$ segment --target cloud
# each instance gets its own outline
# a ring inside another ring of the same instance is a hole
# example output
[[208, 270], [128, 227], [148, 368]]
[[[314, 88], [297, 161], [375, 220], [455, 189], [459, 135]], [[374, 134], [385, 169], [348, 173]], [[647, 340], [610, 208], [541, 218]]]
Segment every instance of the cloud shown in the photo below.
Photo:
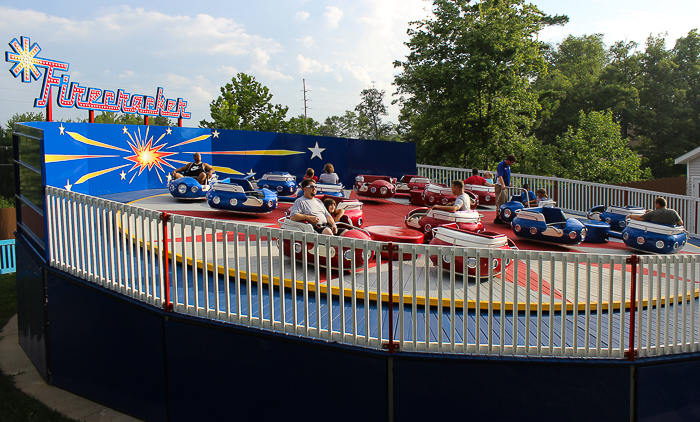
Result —
[[306, 37], [294, 39], [297, 41], [303, 45], [301, 46], [303, 46], [308, 49], [313, 48], [316, 44], [315, 40], [313, 36], [304, 36]]
[[343, 11], [339, 8], [335, 6], [327, 6], [324, 15], [328, 26], [332, 28], [337, 28], [339, 25], [339, 23], [343, 16]]
[[329, 65], [325, 64], [313, 59], [307, 58], [299, 54], [297, 57], [297, 61], [299, 65], [299, 73], [304, 74], [308, 73], [323, 72], [331, 72], [333, 68]]
[[309, 18], [310, 14], [309, 12], [305, 11], [300, 11], [295, 14], [293, 19], [296, 21], [304, 21]]
[[278, 66], [273, 69], [269, 68], [269, 64], [270, 56], [263, 50], [257, 49], [252, 52], [254, 58], [254, 62], [251, 66], [250, 71], [251, 74], [257, 76], [259, 75], [270, 80], [285, 80], [289, 81], [294, 80], [293, 76], [285, 74], [280, 70]]
[[136, 72], [135, 72], [131, 70], [127, 70], [118, 75], [118, 77], [119, 79], [134, 78], [137, 76]]

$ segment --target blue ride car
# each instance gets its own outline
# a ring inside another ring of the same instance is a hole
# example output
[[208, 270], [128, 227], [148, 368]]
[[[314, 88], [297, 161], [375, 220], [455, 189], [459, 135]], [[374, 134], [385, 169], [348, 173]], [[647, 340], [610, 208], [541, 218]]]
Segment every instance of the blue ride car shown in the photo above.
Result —
[[643, 215], [646, 211], [644, 208], [635, 206], [626, 206], [622, 207], [618, 206], [611, 206], [607, 207], [603, 205], [599, 205], [590, 209], [587, 213], [587, 218], [591, 220], [600, 220], [605, 222], [610, 225], [610, 230], [618, 233], [623, 231], [627, 224], [626, 220], [629, 215]]
[[288, 172], [274, 171], [265, 174], [256, 182], [259, 187], [276, 191], [279, 196], [287, 196], [295, 194], [297, 190], [296, 176], [292, 175]]
[[574, 218], [566, 218], [562, 210], [556, 207], [538, 207], [532, 208], [522, 209], [511, 222], [511, 228], [516, 236], [526, 239], [562, 245], [577, 245], [586, 239], [587, 230], [582, 222]]
[[683, 226], [676, 226], [650, 222], [646, 221], [628, 220], [626, 226], [622, 232], [622, 238], [626, 246], [632, 249], [647, 252], [661, 254], [672, 254], [677, 252], [683, 248], [686, 244], [688, 239], [688, 235]]
[[277, 193], [268, 189], [258, 189], [251, 176], [244, 178], [230, 178], [224, 179], [213, 185], [206, 194], [207, 201], [210, 207], [217, 209], [237, 212], [254, 213], [268, 213], [277, 208]]
[[[344, 186], [341, 184], [329, 184], [315, 183], [316, 189], [316, 195], [325, 195], [339, 197], [344, 198], [346, 197], [343, 191]], [[303, 190], [300, 189], [297, 195], [299, 197], [304, 196]]]
[[176, 198], [181, 199], [190, 199], [194, 200], [199, 199], [205, 199], [206, 193], [215, 182], [216, 184], [216, 174], [210, 179], [209, 184], [201, 185], [195, 178], [187, 176], [176, 179], [171, 179], [168, 183], [168, 188], [171, 195]]

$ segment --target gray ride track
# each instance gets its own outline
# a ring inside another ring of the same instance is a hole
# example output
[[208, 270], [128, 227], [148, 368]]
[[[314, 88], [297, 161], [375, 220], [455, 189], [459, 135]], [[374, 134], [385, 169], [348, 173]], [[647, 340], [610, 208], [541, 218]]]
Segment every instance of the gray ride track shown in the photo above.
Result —
[[[232, 306], [231, 312], [244, 316], [270, 318], [291, 323], [296, 312], [296, 320], [324, 330], [329, 326], [338, 331], [343, 323], [345, 332], [364, 336], [368, 326], [373, 337], [377, 335], [377, 320], [381, 312], [383, 340], [387, 341], [391, 331], [395, 341], [420, 342], [425, 340], [462, 343], [467, 332], [466, 342], [474, 345], [478, 319], [480, 343], [490, 342], [529, 347], [558, 348], [564, 343], [565, 347], [582, 346], [587, 342], [583, 335], [587, 323], [592, 330], [607, 333], [610, 329], [614, 336], [605, 340], [594, 337], [588, 339], [589, 347], [608, 349], [624, 347], [627, 335], [622, 327], [630, 317], [628, 309], [609, 309], [591, 312], [577, 311], [543, 313], [538, 330], [537, 316], [532, 312], [504, 312], [469, 309], [465, 310], [439, 306], [419, 306], [414, 310], [409, 303], [402, 308], [396, 303], [393, 308], [393, 330], [388, 330], [389, 305], [384, 303], [379, 311], [375, 301], [357, 301], [355, 314], [349, 298], [333, 296], [330, 305], [326, 295], [315, 296], [310, 294], [305, 304], [302, 294], [297, 295], [288, 288], [273, 287], [271, 299], [268, 283], [260, 288], [243, 280], [229, 280], [229, 289], [224, 289], [224, 283], [209, 277], [206, 288], [202, 282], [196, 295], [191, 285], [182, 285], [183, 271], [192, 279], [192, 267], [177, 266], [172, 272], [176, 273], [174, 289], [181, 304], [186, 300], [191, 304], [197, 296], [199, 303], [218, 303], [224, 312], [226, 290], [229, 290], [229, 302]], [[104, 199], [133, 204], [141, 207], [175, 213], [179, 211], [211, 211], [205, 201], [177, 201], [169, 195], [166, 189], [129, 192], [102, 196]], [[670, 305], [667, 312], [645, 312], [646, 317], [641, 319], [643, 343], [655, 343], [658, 339], [646, 337], [648, 324], [662, 326], [660, 337], [667, 334], [663, 327], [673, 327], [672, 323], [682, 310], [681, 305]], [[683, 252], [700, 252], [698, 239], [693, 239]], [[611, 248], [593, 247], [589, 253], [611, 253]], [[636, 253], [615, 248], [612, 253], [628, 255]], [[208, 279], [199, 269], [197, 277], [202, 280]], [[529, 340], [522, 336], [529, 326]], [[694, 309], [700, 310], [700, 304], [696, 298]], [[240, 283], [238, 288], [231, 287], [231, 283]], [[248, 307], [248, 303], [265, 305]], [[286, 315], [281, 316], [283, 302]], [[451, 340], [449, 333], [457, 337]], [[438, 327], [442, 327], [442, 332], [438, 333]], [[258, 302], [259, 293], [263, 300]], [[515, 331], [517, 338], [512, 338]]]

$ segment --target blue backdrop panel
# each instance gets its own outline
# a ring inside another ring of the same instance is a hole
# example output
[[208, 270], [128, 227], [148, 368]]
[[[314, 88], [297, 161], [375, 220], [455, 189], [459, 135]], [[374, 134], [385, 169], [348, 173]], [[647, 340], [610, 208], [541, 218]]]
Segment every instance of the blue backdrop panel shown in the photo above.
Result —
[[198, 321], [185, 316], [173, 315], [166, 323], [170, 417], [177, 421], [209, 420], [274, 421], [387, 421], [387, 373], [386, 354], [378, 352], [358, 352], [346, 347], [229, 325]]
[[408, 143], [401, 143], [385, 141], [353, 140], [349, 140], [348, 155], [348, 171], [351, 175], [364, 174], [387, 175], [393, 177], [400, 177], [405, 174], [415, 174], [416, 170], [416, 165], [415, 145]]
[[296, 176], [299, 182], [309, 166], [319, 175], [326, 163], [332, 163], [343, 184], [350, 189], [357, 174], [371, 174], [397, 176], [415, 172], [415, 145], [406, 143], [349, 139], [277, 133], [148, 126], [53, 122], [32, 122], [28, 124], [43, 129], [46, 166], [46, 184], [92, 195], [99, 195], [167, 187], [167, 173], [192, 161], [193, 152], [201, 153], [203, 161], [215, 166], [221, 178], [253, 172], [257, 178], [270, 171], [286, 171]]
[[659, 360], [648, 366], [639, 366], [638, 371], [637, 383], [638, 389], [638, 421], [700, 421], [700, 401], [698, 397], [698, 381], [700, 377], [700, 362], [696, 360], [683, 362], [681, 358], [668, 358], [664, 360]]
[[561, 359], [553, 359], [549, 365], [544, 359], [493, 359], [445, 356], [444, 358], [426, 357], [419, 359], [397, 357], [394, 362], [395, 420], [466, 420], [532, 421], [553, 420], [580, 421], [619, 420], [629, 420], [630, 406], [630, 369], [628, 365], [616, 362], [596, 364], [589, 360], [584, 365], [568, 363]]
[[162, 323], [162, 312], [86, 282], [61, 277], [51, 270], [47, 275], [48, 297], [48, 315], [50, 320], [49, 341], [51, 349], [50, 362], [53, 383], [59, 387], [145, 420], [166, 420], [166, 402], [164, 350]]
[[18, 335], [18, 342], [44, 379], [48, 381], [48, 372], [46, 350], [46, 335], [47, 321], [44, 307], [46, 302], [45, 286], [43, 273], [39, 265], [42, 260], [37, 252], [25, 241], [24, 236], [19, 235], [15, 244], [16, 262]]

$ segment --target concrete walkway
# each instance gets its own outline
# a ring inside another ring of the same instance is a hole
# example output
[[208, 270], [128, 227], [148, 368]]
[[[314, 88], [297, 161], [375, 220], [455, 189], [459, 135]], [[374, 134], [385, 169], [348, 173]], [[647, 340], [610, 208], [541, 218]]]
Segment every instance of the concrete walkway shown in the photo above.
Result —
[[77, 420], [94, 422], [119, 421], [117, 422], [137, 421], [139, 420], [56, 387], [47, 384], [38, 372], [18, 343], [18, 331], [17, 318], [16, 314], [0, 332], [0, 367], [4, 373], [14, 376], [15, 384], [21, 391], [37, 399], [49, 407], [69, 417]]

